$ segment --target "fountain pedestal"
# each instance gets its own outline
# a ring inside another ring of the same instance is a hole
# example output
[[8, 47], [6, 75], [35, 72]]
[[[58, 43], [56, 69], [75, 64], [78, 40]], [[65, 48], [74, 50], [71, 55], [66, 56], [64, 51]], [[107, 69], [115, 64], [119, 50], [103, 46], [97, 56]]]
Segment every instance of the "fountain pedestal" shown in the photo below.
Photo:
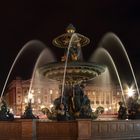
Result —
[[[53, 101], [58, 103], [56, 104], [54, 103], [55, 108], [55, 112], [57, 112], [61, 110], [60, 105], [63, 104], [65, 109], [66, 119], [62, 116], [64, 115], [58, 115], [60, 116], [60, 120], [73, 120], [79, 118], [90, 118], [88, 119], [94, 118], [94, 114], [92, 111], [90, 104], [90, 100], [89, 100], [87, 95], [84, 95], [84, 91], [82, 94], [81, 91], [80, 86], [84, 84], [98, 76], [102, 73], [105, 72], [106, 67], [105, 66], [94, 63], [86, 62], [82, 61], [81, 54], [82, 54], [81, 49], [81, 47], [83, 47], [87, 45], [90, 41], [88, 38], [78, 33], [75, 33], [75, 28], [71, 25], [66, 29], [66, 33], [63, 34], [57, 37], [53, 40], [53, 44], [57, 47], [64, 48], [66, 51], [61, 62], [58, 62], [48, 63], [42, 66], [38, 69], [39, 73], [45, 78], [50, 80], [57, 81], [62, 88], [61, 90], [60, 97]], [[71, 91], [68, 89], [72, 89]]]

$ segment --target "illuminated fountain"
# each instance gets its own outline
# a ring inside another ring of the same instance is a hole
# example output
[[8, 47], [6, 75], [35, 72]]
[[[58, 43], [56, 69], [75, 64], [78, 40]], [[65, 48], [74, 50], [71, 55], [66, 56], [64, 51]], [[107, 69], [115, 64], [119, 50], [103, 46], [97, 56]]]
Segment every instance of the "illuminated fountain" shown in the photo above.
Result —
[[[98, 76], [102, 73], [105, 72], [105, 66], [101, 65], [95, 63], [85, 62], [82, 61], [81, 52], [81, 47], [83, 47], [89, 43], [89, 39], [86, 37], [78, 33], [75, 33], [75, 28], [71, 25], [70, 24], [66, 30], [66, 33], [59, 36], [53, 40], [53, 44], [58, 47], [63, 48], [66, 50], [65, 55], [61, 58], [61, 62], [52, 63], [48, 63], [45, 65], [39, 68], [39, 73], [48, 79], [56, 81], [58, 81], [61, 88], [61, 92], [60, 94], [61, 96], [54, 101], [55, 108], [56, 112], [58, 112], [58, 110], [63, 111], [66, 113], [66, 117], [62, 119], [67, 120], [77, 118], [93, 118], [95, 117], [90, 105], [90, 100], [89, 100], [87, 95], [85, 94], [83, 89], [85, 84], [89, 81], [93, 80], [94, 78]], [[58, 116], [65, 116], [57, 113], [55, 117], [58, 119], [57, 115]], [[52, 114], [54, 113], [53, 111]]]
[[[57, 47], [62, 48], [65, 50], [64, 56], [61, 57], [61, 62], [56, 62], [52, 53], [44, 44], [39, 41], [31, 41], [26, 44], [25, 45], [18, 54], [8, 74], [4, 87], [2, 91], [1, 98], [2, 99], [5, 89], [8, 80], [11, 73], [16, 62], [23, 53], [23, 52], [32, 47], [40, 48], [39, 55], [33, 70], [30, 86], [27, 95], [23, 98], [25, 99], [24, 106], [29, 107], [29, 113], [26, 109], [22, 117], [27, 118], [25, 114], [29, 114], [34, 117], [33, 112], [36, 116], [40, 110], [45, 114], [47, 114], [48, 118], [53, 119], [68, 120], [78, 118], [96, 118], [103, 110], [108, 111], [114, 107], [111, 104], [112, 98], [110, 94], [102, 97], [108, 96], [109, 100], [110, 100], [104, 109], [101, 105], [91, 107], [90, 99], [89, 99], [84, 89], [88, 88], [88, 83], [92, 83], [92, 82], [96, 83], [96, 79], [100, 79], [99, 82], [100, 83], [104, 82], [106, 85], [108, 81], [104, 81], [102, 78], [103, 74], [105, 77], [110, 75], [109, 70], [109, 65], [98, 59], [91, 57], [90, 61], [86, 62], [83, 61], [81, 48], [89, 44], [90, 40], [86, 37], [80, 34], [75, 32], [76, 30], [71, 24], [67, 28], [65, 33], [57, 37], [53, 41], [53, 45]], [[110, 60], [116, 75], [120, 88], [121, 97], [120, 101], [124, 102], [125, 107], [127, 108], [128, 104], [126, 100], [126, 94], [118, 69], [117, 65], [115, 63], [114, 59], [109, 51], [108, 47], [112, 47], [115, 44], [117, 49], [122, 44], [118, 38], [112, 33], [110, 33], [105, 35], [105, 36], [101, 41], [98, 48], [95, 52], [93, 56], [97, 56], [101, 58]], [[138, 98], [139, 92], [137, 83], [130, 61], [125, 49], [122, 46], [122, 50], [123, 50], [129, 64], [135, 84], [137, 91]], [[47, 87], [47, 95], [48, 93], [47, 100], [46, 103], [43, 98], [42, 91], [41, 92], [42, 87]], [[51, 89], [55, 89], [56, 95], [54, 99], [54, 91]], [[103, 52], [103, 56], [99, 55]], [[107, 104], [106, 100], [104, 104]], [[62, 116], [65, 115], [65, 118]], [[29, 95], [34, 94], [31, 96]], [[110, 87], [107, 88], [110, 89]]]
[[[110, 72], [109, 72], [112, 77], [112, 70], [115, 74], [113, 77], [113, 79], [117, 78], [116, 79], [118, 82], [118, 84], [120, 87], [121, 92], [122, 96], [121, 102], [123, 102], [123, 104], [126, 109], [126, 111], [127, 115], [131, 117], [131, 112], [133, 112], [133, 113], [138, 111], [140, 107], [139, 106], [139, 96], [140, 98], [139, 88], [137, 82], [132, 65], [126, 50], [119, 38], [113, 33], [106, 33], [100, 42], [98, 46], [96, 51], [93, 54], [90, 59], [90, 62], [94, 62], [95, 61], [99, 63], [103, 64], [107, 66]], [[126, 75], [126, 71], [128, 72]], [[95, 81], [93, 82], [96, 82], [96, 78]], [[123, 63], [123, 66], [120, 66], [122, 65]], [[119, 53], [119, 58], [118, 56]], [[116, 53], [113, 53], [114, 52]], [[123, 67], [123, 70], [122, 68]]]
[[[30, 41], [26, 44], [23, 47], [15, 59], [11, 67], [7, 77], [2, 91], [1, 98], [0, 116], [1, 124], [0, 133], [1, 131], [0, 139], [39, 139], [43, 140], [50, 139], [58, 140], [65, 139], [73, 140], [112, 139], [135, 139], [140, 138], [139, 128], [140, 124], [140, 120], [127, 120], [130, 119], [140, 119], [140, 109], [139, 90], [134, 72], [131, 63], [124, 47], [121, 42], [115, 34], [109, 33], [104, 36], [96, 50], [89, 61], [84, 62], [82, 56], [81, 48], [87, 45], [91, 41], [86, 37], [77, 33], [74, 27], [71, 25], [67, 28], [65, 33], [57, 37], [53, 41], [53, 45], [65, 49], [64, 55], [61, 59], [61, 62], [57, 62], [54, 57], [52, 52], [41, 42], [36, 40]], [[22, 80], [18, 78], [9, 85], [11, 91], [9, 92], [10, 101], [20, 101], [17, 103], [13, 102], [12, 106], [8, 106], [4, 100], [5, 90], [9, 77], [16, 63], [27, 50], [31, 50], [32, 54], [28, 56], [33, 55], [34, 50], [38, 52], [38, 56], [31, 75], [31, 80]], [[120, 70], [122, 66], [115, 62], [119, 56], [122, 61], [126, 60], [130, 74], [127, 78], [131, 79], [131, 81], [123, 80], [126, 74], [121, 75]], [[14, 116], [12, 112], [17, 113], [18, 109], [22, 110], [18, 115], [22, 118], [11, 122], [8, 120], [14, 120]], [[118, 83], [112, 89], [110, 85], [115, 81], [111, 81], [111, 78], [115, 79]], [[111, 49], [115, 51], [115, 56], [113, 56]], [[77, 120], [75, 121], [63, 121], [65, 120]], [[117, 120], [117, 116], [122, 121]], [[116, 73], [112, 77], [112, 73]], [[117, 100], [113, 100], [115, 96]], [[57, 121], [49, 121], [51, 120], [59, 120]], [[112, 119], [116, 119], [113, 122]]]

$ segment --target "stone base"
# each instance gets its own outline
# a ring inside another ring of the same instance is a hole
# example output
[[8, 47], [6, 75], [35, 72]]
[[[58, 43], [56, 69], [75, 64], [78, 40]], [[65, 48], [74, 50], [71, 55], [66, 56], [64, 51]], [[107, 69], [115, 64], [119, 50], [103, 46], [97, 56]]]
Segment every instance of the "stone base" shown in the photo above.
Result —
[[55, 121], [35, 120], [17, 119], [13, 121], [0, 121], [0, 140], [137, 140], [135, 139], [140, 140], [140, 120], [131, 120], [125, 121], [127, 120], [99, 121], [95, 121], [83, 119], [81, 119], [74, 121], [63, 121], [61, 122]]

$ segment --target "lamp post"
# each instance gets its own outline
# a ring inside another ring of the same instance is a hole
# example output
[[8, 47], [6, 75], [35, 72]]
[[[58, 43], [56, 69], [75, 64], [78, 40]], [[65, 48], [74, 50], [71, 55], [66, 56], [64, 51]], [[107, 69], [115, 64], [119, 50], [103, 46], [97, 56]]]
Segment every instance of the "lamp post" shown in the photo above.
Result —
[[134, 94], [134, 90], [132, 88], [128, 88], [127, 93], [128, 97], [132, 97]]
[[31, 103], [32, 103], [33, 95], [34, 94], [30, 93], [28, 95], [28, 102]]
[[35, 117], [32, 111], [32, 105], [31, 107], [33, 96], [33, 94], [29, 92], [28, 97], [28, 104], [25, 108], [25, 112], [24, 113], [21, 117], [21, 118], [26, 119], [35, 119], [38, 117]]

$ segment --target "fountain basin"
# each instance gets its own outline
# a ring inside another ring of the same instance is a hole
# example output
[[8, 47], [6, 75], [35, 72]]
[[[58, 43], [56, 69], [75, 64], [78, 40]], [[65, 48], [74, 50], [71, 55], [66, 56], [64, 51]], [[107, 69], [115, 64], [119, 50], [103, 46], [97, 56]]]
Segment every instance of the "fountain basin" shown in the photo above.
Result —
[[[106, 67], [105, 66], [94, 63], [74, 61], [70, 61], [72, 62], [68, 62], [66, 72], [66, 83], [72, 83], [86, 82], [93, 79], [102, 73], [105, 72]], [[49, 79], [58, 81], [62, 82], [63, 78], [64, 72], [65, 63], [64, 62], [60, 62], [58, 63], [57, 62], [53, 63], [47, 64], [41, 67], [40, 66], [39, 72], [44, 76]]]

